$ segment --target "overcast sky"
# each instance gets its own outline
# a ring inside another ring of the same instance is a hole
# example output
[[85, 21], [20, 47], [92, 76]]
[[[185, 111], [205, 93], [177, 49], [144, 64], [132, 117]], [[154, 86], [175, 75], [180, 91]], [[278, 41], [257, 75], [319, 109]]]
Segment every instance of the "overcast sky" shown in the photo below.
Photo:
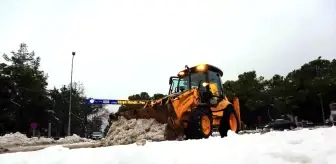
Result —
[[336, 0], [164, 0], [26, 0], [0, 0], [0, 53], [8, 53], [13, 50], [17, 50], [21, 42], [27, 43], [29, 50], [34, 50], [42, 59], [41, 67], [49, 74], [49, 87], [59, 87], [70, 82], [71, 52], [76, 50], [73, 81], [80, 81], [84, 84], [86, 95], [97, 98], [126, 99], [131, 94], [147, 91], [151, 95], [158, 92], [164, 93], [168, 92], [168, 82], [169, 76], [177, 74], [179, 70], [183, 69], [185, 64], [192, 65], [206, 62], [220, 67], [224, 73], [223, 80], [232, 79], [237, 79], [237, 75], [245, 71], [256, 70], [259, 75], [269, 77], [276, 73], [283, 75], [309, 61], [315, 59], [319, 56], [329, 59], [336, 58]]

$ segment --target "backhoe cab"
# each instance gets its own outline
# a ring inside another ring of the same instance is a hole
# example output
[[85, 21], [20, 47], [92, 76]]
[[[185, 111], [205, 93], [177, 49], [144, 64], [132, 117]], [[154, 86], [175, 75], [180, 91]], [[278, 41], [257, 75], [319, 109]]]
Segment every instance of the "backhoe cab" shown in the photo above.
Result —
[[221, 78], [223, 76], [223, 72], [217, 67], [207, 64], [201, 64], [190, 68], [185, 65], [185, 70], [180, 71], [177, 76], [170, 77], [169, 81], [170, 87], [169, 92], [168, 111], [169, 115], [167, 128], [175, 132], [176, 136], [183, 132], [187, 139], [193, 139], [208, 138], [212, 133], [214, 129], [217, 129], [222, 137], [226, 136], [228, 131], [231, 130], [237, 133], [241, 126], [239, 103], [238, 98], [234, 98], [233, 103], [229, 102], [224, 93]]

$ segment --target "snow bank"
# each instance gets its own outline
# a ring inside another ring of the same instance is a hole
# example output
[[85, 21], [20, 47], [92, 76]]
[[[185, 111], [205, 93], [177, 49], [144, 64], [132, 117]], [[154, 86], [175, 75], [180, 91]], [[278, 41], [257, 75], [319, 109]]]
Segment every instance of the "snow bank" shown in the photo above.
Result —
[[121, 116], [117, 119], [119, 120], [113, 122], [105, 138], [102, 142], [102, 146], [121, 145], [136, 143], [140, 143], [142, 146], [146, 140], [153, 141], [163, 141], [164, 139], [164, 133], [166, 125], [167, 124], [162, 124], [153, 119], [132, 119], [128, 120]]
[[15, 133], [10, 133], [3, 136], [0, 136], [0, 145], [3, 146], [11, 146], [18, 145], [22, 146], [25, 145], [42, 144], [48, 144], [56, 142], [51, 138], [47, 138], [41, 137], [40, 138], [36, 137], [29, 138], [24, 134], [22, 134], [18, 132]]
[[71, 135], [73, 136], [68, 136], [64, 138], [61, 138], [55, 142], [62, 144], [60, 143], [70, 143], [85, 142], [90, 142], [93, 140], [85, 138], [81, 138], [81, 137], [75, 134]]
[[14, 133], [10, 133], [3, 136], [0, 136], [0, 146], [17, 146], [36, 145], [57, 143], [62, 144], [68, 143], [85, 142], [89, 142], [93, 140], [82, 138], [75, 134], [72, 136], [68, 136], [64, 138], [60, 138], [59, 140], [55, 140], [51, 138], [39, 137], [41, 138], [35, 137], [29, 138], [24, 134], [22, 134], [18, 132]]

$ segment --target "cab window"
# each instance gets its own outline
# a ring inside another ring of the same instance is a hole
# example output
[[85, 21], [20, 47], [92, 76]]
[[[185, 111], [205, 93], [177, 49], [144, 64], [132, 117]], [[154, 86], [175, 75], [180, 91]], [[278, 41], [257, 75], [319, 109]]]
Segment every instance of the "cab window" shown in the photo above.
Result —
[[217, 96], [223, 96], [222, 91], [222, 87], [220, 77], [218, 74], [218, 73], [212, 71], [208, 71], [209, 83], [210, 92], [214, 95]]
[[[204, 72], [195, 72], [197, 73], [192, 73], [191, 76], [191, 88], [196, 88], [200, 87], [200, 91], [206, 90], [205, 89], [203, 85], [202, 87], [202, 83], [205, 82], [206, 82], [206, 78], [204, 77], [206, 77]], [[183, 87], [184, 85], [187, 90], [189, 86], [188, 82], [188, 78], [190, 77], [186, 76], [181, 79], [180, 85], [180, 87], [182, 82], [183, 86], [182, 84]]]
[[177, 93], [178, 92], [178, 88], [177, 88], [179, 81], [179, 79], [178, 78], [174, 78], [171, 85], [171, 89], [169, 94], [173, 93]]
[[188, 81], [184, 79], [180, 79], [178, 84], [178, 88], [176, 88], [176, 92], [182, 92], [186, 90], [187, 90], [188, 86]]

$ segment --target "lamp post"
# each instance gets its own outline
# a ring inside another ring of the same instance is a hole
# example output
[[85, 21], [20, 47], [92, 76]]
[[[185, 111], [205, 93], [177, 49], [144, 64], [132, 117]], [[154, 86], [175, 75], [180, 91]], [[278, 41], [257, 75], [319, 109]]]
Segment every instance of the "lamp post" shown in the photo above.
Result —
[[71, 115], [72, 99], [72, 84], [73, 68], [73, 64], [75, 53], [76, 52], [72, 52], [72, 58], [71, 69], [71, 73], [70, 88], [70, 92], [69, 96], [70, 98], [69, 102], [69, 106], [68, 121], [68, 136], [72, 135], [71, 134]]
[[325, 123], [325, 119], [324, 110], [322, 98], [322, 94], [320, 93], [318, 93], [318, 96], [320, 100], [320, 103], [322, 114], [323, 126]]
[[[316, 95], [319, 97], [320, 101], [321, 109], [323, 124], [324, 126], [325, 122], [324, 110], [322, 98], [322, 94], [321, 92]], [[316, 68], [316, 77], [319, 79], [320, 78], [322, 79], [322, 77], [320, 77], [320, 76], [321, 72], [320, 73], [321, 69], [319, 65], [316, 65], [315, 70]], [[319, 64], [321, 63], [321, 56], [319, 56], [318, 59], [320, 61]]]

